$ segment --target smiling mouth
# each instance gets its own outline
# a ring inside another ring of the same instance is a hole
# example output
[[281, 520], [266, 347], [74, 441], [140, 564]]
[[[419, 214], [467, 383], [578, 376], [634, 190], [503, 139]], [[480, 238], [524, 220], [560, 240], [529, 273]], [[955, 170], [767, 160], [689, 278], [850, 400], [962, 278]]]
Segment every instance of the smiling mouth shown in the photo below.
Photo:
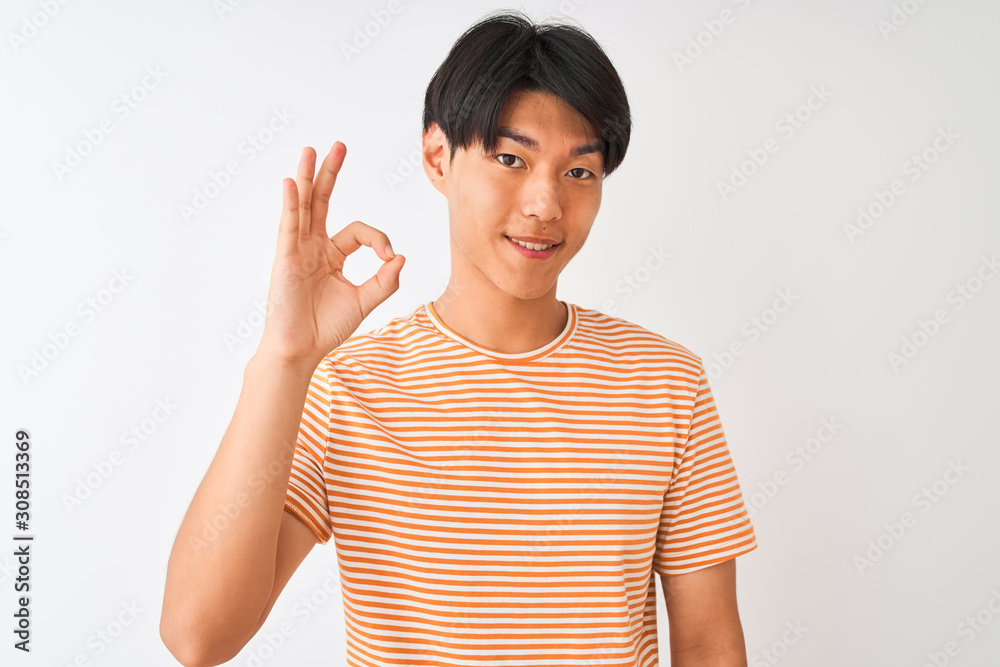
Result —
[[539, 244], [524, 242], [517, 240], [507, 236], [508, 240], [524, 248], [535, 251], [544, 251], [560, 245], [562, 243], [546, 244]]

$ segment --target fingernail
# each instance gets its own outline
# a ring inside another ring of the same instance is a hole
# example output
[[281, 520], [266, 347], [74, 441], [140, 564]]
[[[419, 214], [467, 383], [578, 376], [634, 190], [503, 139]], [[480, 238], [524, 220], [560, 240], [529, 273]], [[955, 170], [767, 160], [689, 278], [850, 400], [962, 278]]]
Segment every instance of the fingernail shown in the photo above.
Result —
[[394, 257], [395, 255], [392, 249], [391, 244], [387, 244], [384, 249], [385, 253], [391, 257]]

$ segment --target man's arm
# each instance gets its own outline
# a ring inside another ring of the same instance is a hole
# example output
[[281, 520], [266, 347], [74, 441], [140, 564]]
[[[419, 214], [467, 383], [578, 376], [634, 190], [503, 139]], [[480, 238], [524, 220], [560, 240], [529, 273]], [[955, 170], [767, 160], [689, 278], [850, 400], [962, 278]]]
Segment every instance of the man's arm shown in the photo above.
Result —
[[736, 587], [736, 559], [732, 559], [685, 574], [661, 577], [668, 617], [671, 663], [672, 667], [748, 667], [745, 643], [737, 606]]
[[[313, 362], [294, 369], [265, 355], [254, 354], [244, 372], [244, 381], [234, 416], [178, 530], [168, 561], [159, 635], [170, 652], [186, 667], [222, 664], [237, 654], [259, 628], [277, 594], [317, 541], [312, 532], [283, 508], [294, 454], [296, 436], [307, 395]], [[215, 527], [224, 507], [236, 507], [240, 497], [249, 498], [227, 522], [208, 535], [205, 526]], [[262, 488], [251, 495], [250, 480], [261, 480]], [[260, 472], [274, 470], [274, 475], [265, 481]]]

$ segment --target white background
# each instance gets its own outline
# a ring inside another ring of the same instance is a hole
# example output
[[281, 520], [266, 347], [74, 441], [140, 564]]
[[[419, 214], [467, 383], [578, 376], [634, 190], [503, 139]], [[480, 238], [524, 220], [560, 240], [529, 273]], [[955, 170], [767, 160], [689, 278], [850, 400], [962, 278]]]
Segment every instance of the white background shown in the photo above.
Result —
[[[1000, 652], [1000, 591], [996, 426], [1000, 284], [989, 264], [998, 258], [998, 96], [1000, 5], [988, 0], [880, 0], [645, 2], [551, 0], [522, 6], [534, 18], [570, 15], [599, 39], [622, 74], [635, 117], [625, 163], [606, 181], [603, 205], [587, 244], [560, 277], [559, 298], [633, 321], [686, 346], [705, 359], [760, 547], [737, 561], [739, 603], [751, 665], [925, 665], [992, 666]], [[1, 662], [13, 665], [172, 665], [157, 632], [167, 558], [180, 520], [233, 414], [245, 366], [261, 334], [255, 303], [265, 298], [276, 239], [283, 176], [293, 176], [303, 145], [324, 154], [337, 139], [349, 146], [327, 224], [331, 234], [356, 218], [385, 231], [406, 259], [399, 288], [358, 330], [365, 333], [441, 294], [449, 273], [446, 203], [419, 170], [390, 185], [419, 139], [424, 88], [457, 36], [496, 4], [410, 0], [355, 54], [343, 51], [388, 3], [244, 2], [225, 12], [210, 0], [149, 3], [103, 0], [69, 2], [48, 19], [39, 0], [3, 3], [0, 216], [3, 485], [0, 562]], [[283, 666], [345, 663], [340, 590], [307, 619], [294, 611], [337, 569], [333, 543], [314, 550], [285, 590], [262, 631], [231, 664]], [[12, 649], [14, 432], [19, 428], [32, 435], [32, 653]], [[181, 212], [231, 159], [241, 170], [187, 221]], [[276, 108], [294, 117], [251, 161], [239, 146], [268, 126]], [[57, 168], [107, 118], [113, 129], [67, 173]], [[117, 448], [122, 462], [78, 503], [70, 499]], [[866, 228], [856, 227], [859, 207], [877, 209], [895, 178], [905, 190]], [[379, 266], [367, 248], [349, 259], [347, 276], [359, 284]], [[138, 607], [137, 617], [108, 645], [96, 633], [114, 631], [125, 604]], [[660, 664], [669, 664], [666, 614], [659, 594]], [[762, 165], [742, 164], [771, 137], [779, 147]], [[725, 197], [718, 187], [742, 168], [750, 176]], [[132, 451], [121, 439], [134, 426], [149, 431]], [[115, 101], [123, 95], [144, 98], [123, 118]], [[162, 423], [151, 420], [159, 399], [177, 406]], [[671, 255], [665, 265], [649, 271], [653, 248]], [[914, 173], [912, 158], [925, 152], [934, 163]], [[161, 71], [162, 80], [142, 90], [147, 68]], [[781, 290], [792, 297], [782, 313], [771, 310]], [[294, 632], [269, 651], [283, 622]], [[87, 299], [104, 300], [100, 311], [85, 315]], [[799, 113], [790, 137], [782, 119]], [[812, 444], [808, 462], [794, 452]], [[121, 290], [115, 271], [131, 276]]]

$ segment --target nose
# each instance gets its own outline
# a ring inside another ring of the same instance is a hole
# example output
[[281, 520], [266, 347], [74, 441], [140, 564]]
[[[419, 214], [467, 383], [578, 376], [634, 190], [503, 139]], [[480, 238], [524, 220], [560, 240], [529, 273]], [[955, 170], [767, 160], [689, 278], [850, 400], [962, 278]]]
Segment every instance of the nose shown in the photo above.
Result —
[[521, 195], [521, 206], [522, 214], [527, 217], [535, 217], [544, 222], [558, 220], [562, 213], [560, 204], [561, 186], [557, 177], [545, 174], [540, 171], [525, 180]]

